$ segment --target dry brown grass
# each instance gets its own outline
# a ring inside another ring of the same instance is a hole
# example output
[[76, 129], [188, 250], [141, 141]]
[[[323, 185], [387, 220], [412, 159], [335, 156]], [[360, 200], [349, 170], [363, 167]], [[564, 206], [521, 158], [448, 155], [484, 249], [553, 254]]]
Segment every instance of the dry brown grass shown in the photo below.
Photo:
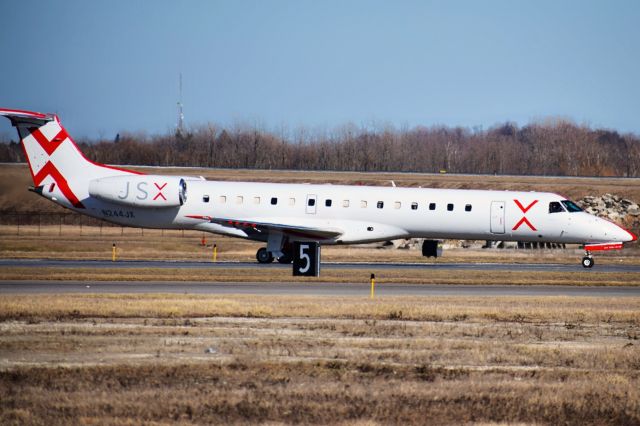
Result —
[[50, 424], [91, 423], [126, 424], [211, 423], [332, 424], [458, 424], [462, 423], [633, 424], [640, 422], [639, 298], [495, 297], [396, 297], [373, 301], [358, 298], [132, 295], [77, 295], [69, 296], [4, 296], [0, 301], [0, 403], [1, 424]]
[[534, 278], [531, 271], [494, 271], [456, 270], [454, 274], [451, 270], [409, 269], [378, 269], [373, 265], [367, 269], [348, 269], [324, 267], [319, 278], [292, 277], [290, 268], [227, 268], [223, 267], [209, 268], [132, 268], [125, 265], [116, 269], [95, 267], [88, 268], [40, 267], [0, 267], [0, 280], [59, 280], [92, 282], [93, 281], [160, 281], [183, 282], [277, 282], [316, 282], [339, 283], [368, 283], [371, 272], [375, 274], [377, 284], [419, 284], [510, 285], [560, 285], [583, 286], [640, 286], [640, 272], [601, 272], [584, 271], [568, 273], [558, 272], [536, 271]]
[[363, 297], [281, 296], [236, 295], [232, 296], [153, 294], [89, 294], [39, 295], [4, 295], [0, 300], [0, 320], [28, 319], [45, 320], [72, 318], [186, 318], [230, 316], [257, 318], [303, 318], [386, 319], [425, 321], [461, 321], [465, 320], [530, 323], [561, 320], [577, 323], [623, 322], [640, 326], [640, 298], [633, 297], [600, 299], [591, 297], [568, 297], [560, 296], [536, 297], [532, 296], [502, 297], [416, 296], [407, 297], [395, 296], [386, 296], [371, 300], [363, 293]]

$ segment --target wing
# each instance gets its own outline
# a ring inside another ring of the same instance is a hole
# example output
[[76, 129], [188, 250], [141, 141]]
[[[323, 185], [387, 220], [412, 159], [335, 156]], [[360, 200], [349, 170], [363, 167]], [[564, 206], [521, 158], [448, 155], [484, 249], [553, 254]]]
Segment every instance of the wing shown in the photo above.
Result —
[[243, 230], [248, 234], [255, 233], [267, 233], [271, 231], [276, 231], [294, 237], [317, 240], [321, 240], [332, 239], [343, 234], [342, 230], [336, 228], [324, 227], [298, 223], [285, 223], [271, 222], [260, 220], [229, 218], [215, 218], [207, 216], [186, 216], [193, 219], [205, 220], [211, 223], [215, 223], [226, 227], [230, 227]]

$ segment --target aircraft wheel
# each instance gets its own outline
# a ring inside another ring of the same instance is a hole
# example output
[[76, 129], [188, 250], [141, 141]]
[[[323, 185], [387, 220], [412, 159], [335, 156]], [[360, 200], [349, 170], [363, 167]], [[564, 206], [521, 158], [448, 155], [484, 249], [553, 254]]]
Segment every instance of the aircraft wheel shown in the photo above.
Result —
[[284, 254], [277, 259], [278, 262], [282, 264], [289, 264], [293, 261], [293, 257], [291, 253], [286, 253], [285, 251], [285, 254]]
[[582, 258], [582, 266], [585, 268], [592, 268], [594, 264], [594, 261], [592, 257], [586, 256]]
[[270, 252], [269, 252], [263, 247], [258, 250], [256, 254], [256, 258], [259, 263], [263, 264], [267, 264], [273, 262], [274, 259]]

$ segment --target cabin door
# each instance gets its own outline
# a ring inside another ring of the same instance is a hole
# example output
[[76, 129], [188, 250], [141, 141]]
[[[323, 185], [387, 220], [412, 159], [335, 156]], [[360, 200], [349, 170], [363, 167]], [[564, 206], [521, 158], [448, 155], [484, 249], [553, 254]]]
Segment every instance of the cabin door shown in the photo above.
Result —
[[491, 211], [490, 222], [491, 232], [497, 234], [505, 234], [505, 201], [491, 201]]
[[314, 194], [309, 194], [308, 196], [307, 194], [306, 205], [306, 213], [309, 214], [316, 214], [317, 205], [317, 196]]

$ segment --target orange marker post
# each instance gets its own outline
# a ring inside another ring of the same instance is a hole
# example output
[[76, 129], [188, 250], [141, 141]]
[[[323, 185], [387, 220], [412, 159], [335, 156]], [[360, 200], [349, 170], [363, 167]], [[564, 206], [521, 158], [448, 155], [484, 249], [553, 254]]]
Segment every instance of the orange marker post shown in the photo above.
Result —
[[112, 250], [112, 262], [115, 262], [116, 260], [116, 245], [117, 244], [113, 243]]
[[213, 246], [213, 262], [216, 262], [217, 260], [217, 246], [215, 243]]

